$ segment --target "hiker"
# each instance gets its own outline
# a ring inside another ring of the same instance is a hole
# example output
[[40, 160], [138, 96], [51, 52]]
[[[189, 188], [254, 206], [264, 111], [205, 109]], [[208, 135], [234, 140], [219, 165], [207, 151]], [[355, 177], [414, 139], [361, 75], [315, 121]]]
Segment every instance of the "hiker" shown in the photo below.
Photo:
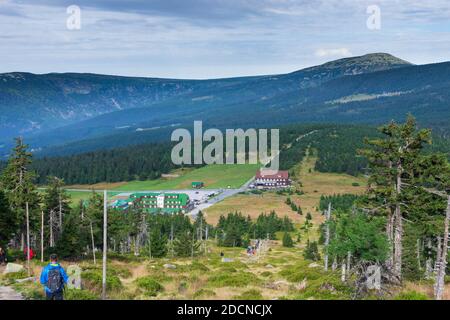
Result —
[[[32, 260], [34, 256], [34, 250], [33, 252], [32, 248], [29, 248], [30, 261], [31, 260]], [[24, 251], [25, 259], [28, 259], [27, 254], [27, 248], [25, 248]]]
[[63, 300], [63, 293], [64, 287], [68, 280], [68, 277], [62, 266], [58, 263], [58, 259], [56, 254], [51, 254], [50, 257], [51, 262], [47, 266], [43, 268], [40, 278], [41, 283], [44, 287], [47, 300]]
[[5, 250], [4, 251], [2, 247], [0, 247], [0, 265], [5, 265], [7, 261], [6, 253]]

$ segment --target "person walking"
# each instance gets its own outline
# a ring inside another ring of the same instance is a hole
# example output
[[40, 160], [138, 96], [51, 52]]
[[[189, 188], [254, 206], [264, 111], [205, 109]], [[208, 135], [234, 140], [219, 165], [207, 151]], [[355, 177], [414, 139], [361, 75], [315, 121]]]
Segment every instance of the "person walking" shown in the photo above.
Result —
[[58, 258], [56, 254], [50, 254], [50, 263], [44, 267], [41, 273], [40, 281], [44, 288], [47, 300], [63, 300], [63, 293], [65, 285], [68, 281], [68, 277], [64, 269], [58, 262]]
[[6, 252], [1, 246], [0, 248], [0, 265], [5, 265], [7, 261]]

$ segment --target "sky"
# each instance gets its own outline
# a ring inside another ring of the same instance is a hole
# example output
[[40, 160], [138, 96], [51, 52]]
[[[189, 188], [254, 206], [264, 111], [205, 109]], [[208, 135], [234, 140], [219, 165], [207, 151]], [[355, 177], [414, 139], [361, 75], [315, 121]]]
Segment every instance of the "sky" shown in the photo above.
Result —
[[[156, 0], [0, 0], [0, 73], [16, 71], [38, 73], [61, 72], [83, 72], [132, 76], [200, 79], [252, 75], [286, 73], [332, 60], [376, 52], [386, 52], [416, 64], [450, 61], [450, 0]], [[79, 19], [72, 9], [79, 8]], [[380, 13], [378, 20], [373, 5]]]

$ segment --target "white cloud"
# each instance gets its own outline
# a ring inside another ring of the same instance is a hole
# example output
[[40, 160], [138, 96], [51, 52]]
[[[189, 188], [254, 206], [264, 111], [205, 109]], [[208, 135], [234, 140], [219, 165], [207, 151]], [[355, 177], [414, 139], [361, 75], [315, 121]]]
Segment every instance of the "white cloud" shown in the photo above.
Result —
[[339, 57], [349, 57], [353, 55], [349, 49], [347, 48], [335, 48], [333, 49], [320, 49], [316, 50], [315, 55], [317, 57], [321, 58], [328, 57], [326, 58]]

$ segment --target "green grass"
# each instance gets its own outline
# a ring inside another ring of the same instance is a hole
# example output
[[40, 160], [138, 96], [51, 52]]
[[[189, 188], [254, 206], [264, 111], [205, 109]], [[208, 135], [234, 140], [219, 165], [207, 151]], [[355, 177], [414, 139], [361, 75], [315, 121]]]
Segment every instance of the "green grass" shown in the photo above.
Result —
[[[70, 197], [70, 205], [73, 209], [74, 208], [79, 205], [80, 201], [81, 200], [85, 201], [90, 199], [92, 195], [92, 191], [82, 191], [66, 190], [67, 195], [71, 196]], [[108, 192], [108, 197], [111, 197], [118, 194], [118, 192]], [[94, 191], [97, 193], [103, 194], [103, 192], [101, 191]]]
[[153, 190], [170, 190], [191, 189], [191, 183], [195, 181], [201, 181], [205, 183], [205, 188], [211, 189], [218, 188], [238, 188], [255, 175], [256, 171], [260, 166], [251, 164], [245, 164], [241, 165], [210, 165], [190, 171], [176, 178], [168, 179], [161, 178], [161, 179], [145, 181], [132, 181], [113, 190], [128, 191]]

